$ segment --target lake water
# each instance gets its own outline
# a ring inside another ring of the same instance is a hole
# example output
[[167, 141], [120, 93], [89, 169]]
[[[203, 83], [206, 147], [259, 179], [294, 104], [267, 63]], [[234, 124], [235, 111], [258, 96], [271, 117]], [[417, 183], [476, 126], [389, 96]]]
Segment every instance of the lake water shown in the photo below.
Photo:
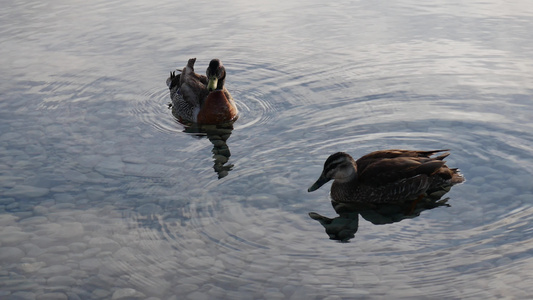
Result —
[[[0, 22], [0, 299], [514, 299], [528, 299], [533, 293], [533, 4], [528, 1], [394, 1], [216, 1], [60, 1], [38, 2], [25, 0], [4, 2]], [[357, 158], [373, 150], [392, 148], [423, 149], [451, 149], [447, 165], [460, 168], [467, 180], [447, 193], [448, 203], [393, 224], [376, 225], [360, 217], [356, 235], [346, 243], [330, 240], [321, 224], [309, 216], [310, 211], [334, 219], [337, 215], [328, 198], [330, 184], [311, 194], [306, 190], [318, 177], [328, 155], [343, 150]], [[213, 155], [221, 145], [187, 131], [171, 116], [166, 78], [171, 70], [183, 67], [189, 58], [196, 57], [197, 72], [203, 73], [210, 59], [220, 57], [228, 72], [226, 84], [242, 112], [223, 146], [228, 160]]]

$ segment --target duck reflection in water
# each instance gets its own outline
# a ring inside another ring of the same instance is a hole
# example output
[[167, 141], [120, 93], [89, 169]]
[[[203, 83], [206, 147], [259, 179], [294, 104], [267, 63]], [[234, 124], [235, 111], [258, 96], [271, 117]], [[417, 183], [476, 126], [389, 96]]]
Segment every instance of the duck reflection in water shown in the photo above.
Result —
[[418, 216], [422, 211], [445, 205], [447, 200], [440, 201], [441, 197], [449, 191], [453, 185], [464, 182], [464, 178], [456, 168], [450, 168], [446, 165], [444, 160], [449, 154], [448, 152], [435, 156], [433, 155], [449, 150], [437, 150], [425, 151], [392, 149], [372, 152], [356, 160], [346, 153], [340, 152], [331, 155], [324, 164], [323, 171], [319, 178], [307, 191], [313, 192], [332, 179], [331, 194], [333, 206], [339, 216], [333, 220], [315, 213], [310, 213], [310, 217], [320, 222], [325, 228], [330, 238], [345, 241], [353, 237], [358, 227], [358, 214], [375, 224], [387, 224]]
[[228, 175], [229, 171], [231, 171], [234, 165], [232, 164], [227, 164], [231, 155], [231, 153], [227, 141], [233, 130], [233, 123], [227, 123], [229, 124], [213, 125], [202, 125], [192, 124], [189, 126], [185, 126], [184, 132], [190, 134], [194, 137], [201, 138], [207, 137], [213, 145], [212, 149], [214, 165], [213, 167], [218, 176], [218, 180]]
[[347, 242], [354, 237], [359, 225], [359, 215], [368, 221], [376, 225], [390, 224], [399, 222], [405, 219], [411, 219], [420, 216], [421, 212], [443, 206], [449, 207], [450, 206], [447, 202], [449, 198], [442, 199], [428, 196], [418, 200], [414, 200], [410, 202], [398, 203], [381, 203], [377, 204], [363, 203], [340, 203], [332, 201], [332, 205], [335, 211], [339, 216], [332, 218], [325, 217], [315, 212], [310, 212], [309, 215], [312, 219], [317, 220], [324, 228], [330, 239], [342, 242]]

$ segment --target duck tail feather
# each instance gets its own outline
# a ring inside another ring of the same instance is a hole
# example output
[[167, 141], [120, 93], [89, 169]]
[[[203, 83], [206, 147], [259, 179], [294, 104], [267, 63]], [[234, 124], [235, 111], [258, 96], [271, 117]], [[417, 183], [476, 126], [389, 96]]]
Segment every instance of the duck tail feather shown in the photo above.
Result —
[[466, 181], [465, 177], [461, 174], [459, 169], [458, 168], [454, 168], [449, 170], [453, 171], [452, 172], [452, 176], [451, 181], [452, 184], [457, 184], [462, 183]]

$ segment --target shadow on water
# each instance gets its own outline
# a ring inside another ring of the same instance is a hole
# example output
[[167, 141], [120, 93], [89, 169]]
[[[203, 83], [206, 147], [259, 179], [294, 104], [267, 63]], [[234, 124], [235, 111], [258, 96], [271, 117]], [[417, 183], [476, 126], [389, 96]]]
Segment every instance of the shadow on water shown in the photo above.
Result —
[[227, 164], [231, 155], [231, 153], [227, 142], [233, 130], [233, 122], [231, 123], [216, 125], [203, 125], [193, 124], [185, 125], [183, 132], [187, 133], [194, 137], [201, 139], [202, 138], [207, 137], [213, 145], [212, 152], [213, 154], [214, 170], [217, 174], [219, 179], [223, 178], [229, 174], [234, 165], [232, 164]]
[[383, 203], [379, 204], [373, 203], [341, 203], [332, 201], [332, 205], [335, 211], [339, 216], [332, 218], [326, 217], [314, 212], [310, 212], [309, 216], [320, 223], [324, 228], [330, 239], [348, 243], [350, 239], [354, 238], [355, 234], [358, 230], [359, 220], [359, 215], [366, 220], [376, 225], [390, 224], [399, 222], [405, 219], [412, 219], [418, 217], [424, 211], [433, 209], [441, 206], [450, 207], [448, 203], [449, 198], [440, 199], [450, 190], [451, 186], [446, 189], [427, 195], [420, 199], [412, 200], [399, 203]]

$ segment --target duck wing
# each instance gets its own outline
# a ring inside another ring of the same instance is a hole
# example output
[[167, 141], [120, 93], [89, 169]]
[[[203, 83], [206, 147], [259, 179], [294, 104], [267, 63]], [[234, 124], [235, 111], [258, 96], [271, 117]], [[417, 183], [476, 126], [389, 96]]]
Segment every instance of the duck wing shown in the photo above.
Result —
[[[388, 150], [381, 150], [372, 152], [363, 156], [356, 161], [358, 172], [361, 173], [369, 166], [384, 159], [392, 159], [400, 157], [427, 158], [439, 152], [450, 151], [448, 150], [431, 150], [427, 151], [409, 150], [393, 149]], [[442, 160], [450, 154], [447, 152], [433, 159], [438, 160]]]
[[[438, 158], [420, 157], [407, 157], [399, 156], [401, 157], [377, 159], [373, 162], [369, 164], [362, 170], [358, 170], [358, 180], [361, 184], [378, 187], [396, 183], [414, 178], [428, 177], [438, 172], [446, 163], [442, 160], [443, 156], [439, 156]], [[420, 175], [427, 175], [425, 176], [418, 176]]]
[[194, 64], [197, 58], [191, 58], [183, 69], [180, 75], [180, 92], [184, 100], [188, 102], [192, 105], [197, 105], [201, 104], [205, 99], [209, 93], [206, 86], [207, 84], [207, 77], [203, 75], [198, 74], [194, 72]]

